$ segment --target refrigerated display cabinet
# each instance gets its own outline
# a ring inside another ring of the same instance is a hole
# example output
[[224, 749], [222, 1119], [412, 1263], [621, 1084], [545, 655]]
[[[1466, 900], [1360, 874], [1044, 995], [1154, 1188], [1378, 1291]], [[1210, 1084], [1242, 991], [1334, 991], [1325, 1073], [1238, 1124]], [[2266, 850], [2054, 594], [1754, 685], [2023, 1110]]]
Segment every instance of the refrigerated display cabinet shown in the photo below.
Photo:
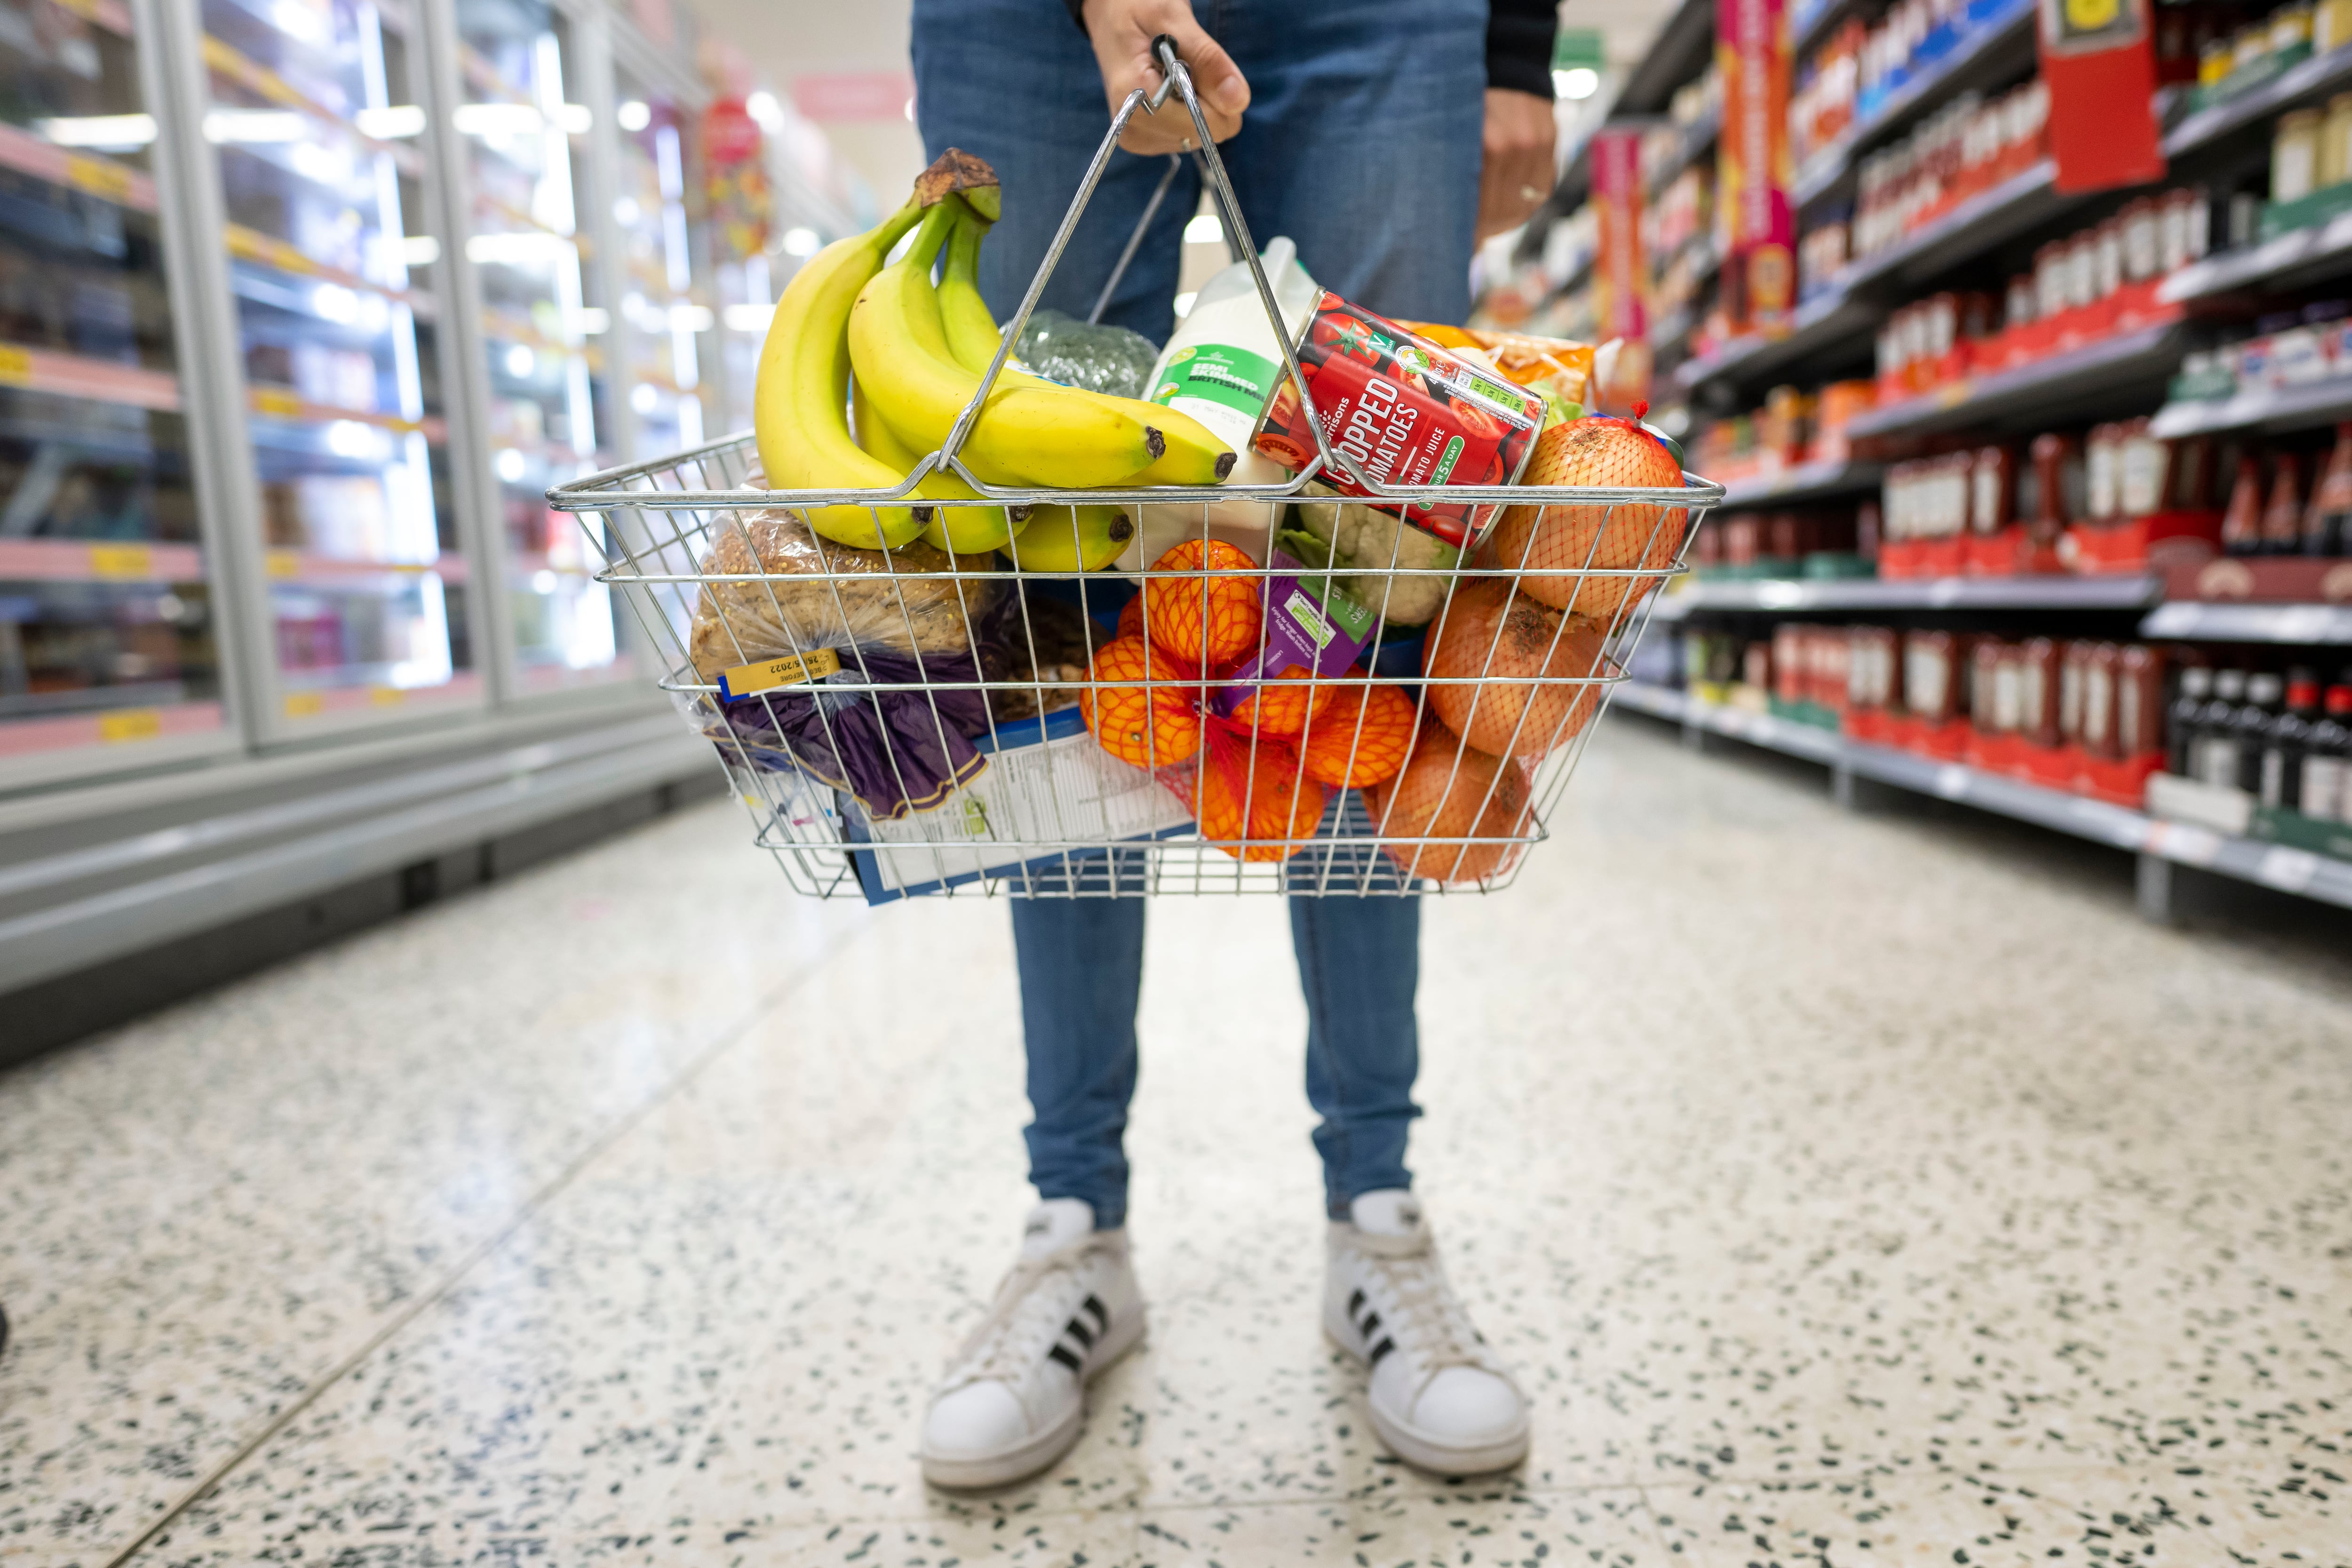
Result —
[[216, 169], [237, 359], [245, 389], [245, 429], [269, 630], [257, 664], [273, 733], [356, 724], [426, 707], [477, 704], [484, 694], [466, 600], [472, 574], [458, 542], [441, 359], [440, 242], [425, 223], [431, 179], [420, 42], [409, 13], [352, 0], [198, 0], [205, 90], [201, 127]]
[[600, 556], [575, 520], [545, 506], [547, 488], [615, 462], [601, 340], [611, 324], [582, 216], [592, 187], [586, 177], [593, 110], [566, 89], [581, 77], [571, 18], [539, 0], [455, 0], [457, 105], [449, 118], [458, 151], [461, 219], [467, 233], [458, 278], [471, 284], [480, 348], [472, 383], [486, 412], [478, 429], [488, 468], [476, 485], [488, 512], [486, 549], [497, 558], [514, 695], [629, 676], [610, 593], [592, 576]]
[[151, 155], [160, 131], [152, 46], [121, 0], [0, 0], [0, 782], [40, 781], [233, 745], [216, 633], [219, 610], [202, 547], [159, 191]]
[[499, 728], [509, 711], [559, 689], [586, 720], [657, 703], [578, 521], [544, 507], [544, 489], [604, 465], [675, 451], [749, 414], [728, 396], [693, 159], [701, 96], [682, 44], [659, 48], [630, 14], [576, 0], [0, 0], [0, 68], [12, 92], [0, 112], [0, 795], [205, 756], [231, 760], [346, 735]]
[[707, 281], [707, 249], [689, 214], [694, 176], [689, 131], [694, 106], [681, 95], [659, 89], [624, 65], [615, 69], [616, 122], [620, 134], [613, 216], [621, 248], [622, 377], [634, 417], [631, 458], [648, 459], [698, 445], [718, 430], [705, 338], [717, 326]]

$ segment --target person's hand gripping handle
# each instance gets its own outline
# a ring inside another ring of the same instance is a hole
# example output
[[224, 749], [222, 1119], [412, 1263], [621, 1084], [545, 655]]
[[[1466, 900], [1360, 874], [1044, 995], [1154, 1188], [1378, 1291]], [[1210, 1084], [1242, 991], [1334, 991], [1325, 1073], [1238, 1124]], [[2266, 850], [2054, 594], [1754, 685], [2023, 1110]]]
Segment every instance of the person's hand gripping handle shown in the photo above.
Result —
[[[1115, 114], [1129, 92], [1139, 89], [1148, 96], [1158, 90], [1163, 78], [1153, 50], [1154, 40], [1163, 35], [1172, 39], [1188, 71], [1214, 139], [1222, 142], [1236, 133], [1250, 100], [1250, 87], [1234, 61], [1196, 21], [1188, 0], [1085, 0], [1083, 16], [1101, 71], [1108, 109]], [[1129, 121], [1118, 144], [1131, 153], [1159, 155], [1197, 150], [1197, 138], [1192, 117], [1181, 99], [1171, 93], [1157, 110], [1142, 110]]]

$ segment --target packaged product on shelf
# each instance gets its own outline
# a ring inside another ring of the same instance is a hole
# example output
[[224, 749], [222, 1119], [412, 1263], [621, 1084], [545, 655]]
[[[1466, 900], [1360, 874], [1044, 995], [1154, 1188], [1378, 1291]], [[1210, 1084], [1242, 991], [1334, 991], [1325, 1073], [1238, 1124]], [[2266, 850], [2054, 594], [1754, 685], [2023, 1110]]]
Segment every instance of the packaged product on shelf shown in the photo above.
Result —
[[[1527, 466], [1545, 420], [1547, 403], [1538, 395], [1327, 290], [1310, 313], [1295, 345], [1298, 363], [1332, 446], [1377, 482], [1401, 485], [1515, 483]], [[1318, 453], [1296, 384], [1285, 379], [1259, 420], [1253, 440], [1255, 449], [1297, 471], [1315, 461]], [[1412, 521], [1455, 545], [1474, 546], [1493, 523], [1496, 508], [1426, 501], [1398, 509]], [[1340, 471], [1319, 476], [1339, 493], [1364, 498], [1369, 493]]]

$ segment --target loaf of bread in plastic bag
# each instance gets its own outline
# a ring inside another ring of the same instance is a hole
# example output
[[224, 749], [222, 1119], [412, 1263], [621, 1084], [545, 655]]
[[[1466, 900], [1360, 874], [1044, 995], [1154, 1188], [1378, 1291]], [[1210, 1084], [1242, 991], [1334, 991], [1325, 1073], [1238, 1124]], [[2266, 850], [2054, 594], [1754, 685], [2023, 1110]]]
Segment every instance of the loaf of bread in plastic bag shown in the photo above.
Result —
[[814, 534], [795, 510], [774, 507], [726, 513], [713, 525], [714, 542], [700, 564], [705, 574], [759, 575], [761, 580], [703, 584], [690, 632], [690, 656], [697, 671], [708, 681], [728, 668], [819, 648], [869, 645], [924, 654], [972, 656], [973, 632], [1003, 594], [1002, 581], [957, 578], [950, 573], [988, 571], [998, 564], [992, 553], [952, 556], [919, 540], [889, 552], [843, 546]]

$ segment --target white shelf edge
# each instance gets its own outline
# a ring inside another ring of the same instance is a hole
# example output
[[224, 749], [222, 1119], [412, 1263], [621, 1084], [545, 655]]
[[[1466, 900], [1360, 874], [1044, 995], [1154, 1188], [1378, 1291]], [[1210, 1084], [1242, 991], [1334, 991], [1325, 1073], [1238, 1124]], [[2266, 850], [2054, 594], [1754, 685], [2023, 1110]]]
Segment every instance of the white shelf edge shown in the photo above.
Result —
[[2144, 812], [1893, 749], [1854, 742], [1825, 730], [1743, 710], [1692, 702], [1684, 692], [1629, 679], [1614, 687], [1613, 701], [1651, 716], [1697, 727], [1769, 750], [1840, 768], [1873, 781], [1968, 805], [2118, 849], [2147, 855], [2340, 907], [2352, 908], [2352, 864], [2269, 841], [2235, 837], [2150, 816]]

